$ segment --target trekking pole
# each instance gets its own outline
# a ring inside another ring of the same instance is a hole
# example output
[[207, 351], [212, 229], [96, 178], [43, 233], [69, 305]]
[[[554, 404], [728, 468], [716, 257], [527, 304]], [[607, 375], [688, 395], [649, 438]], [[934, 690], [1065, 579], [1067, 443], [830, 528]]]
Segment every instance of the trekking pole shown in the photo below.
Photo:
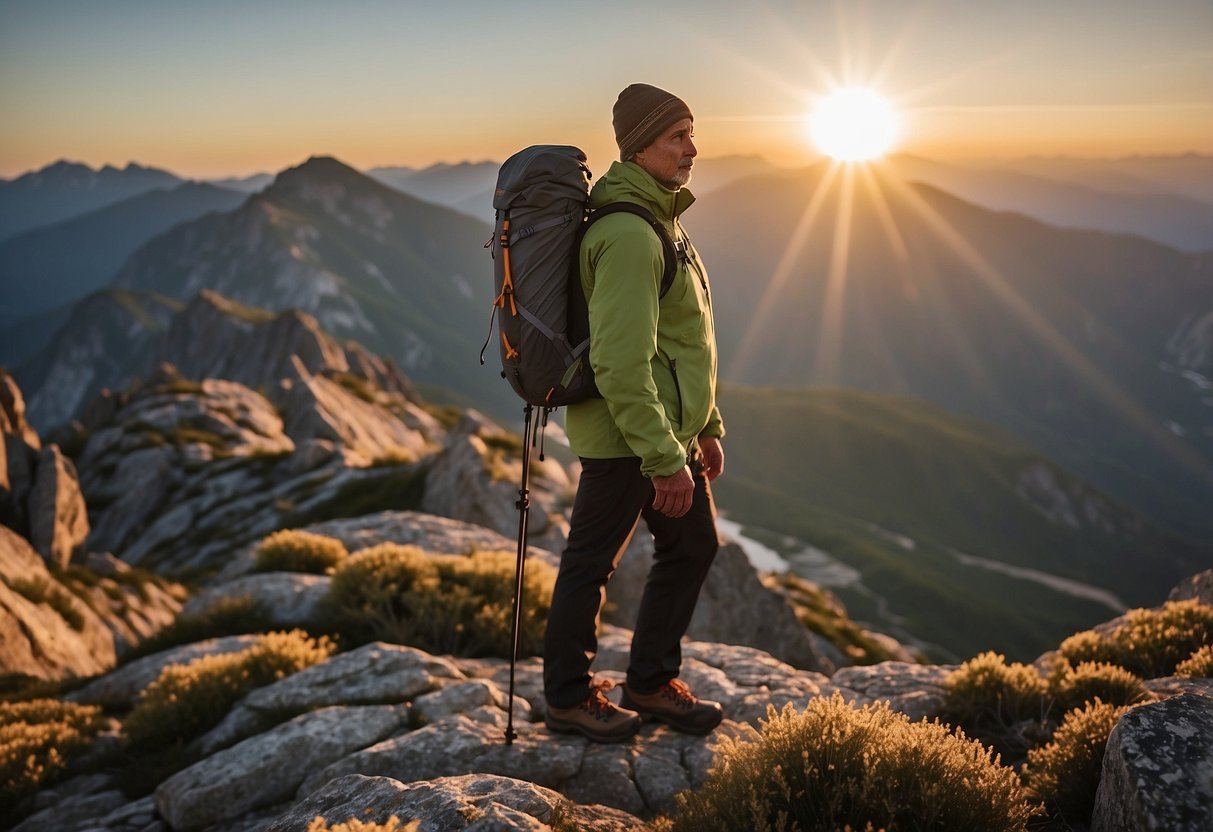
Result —
[[515, 686], [515, 668], [520, 638], [523, 588], [526, 551], [527, 525], [529, 510], [529, 496], [530, 448], [534, 438], [533, 406], [527, 403], [525, 410], [522, 457], [522, 471], [519, 492], [519, 500], [515, 503], [519, 513], [515, 592], [514, 590], [509, 683], [509, 697], [507, 726], [505, 734], [505, 745], [511, 745], [517, 736], [513, 728], [513, 710]]

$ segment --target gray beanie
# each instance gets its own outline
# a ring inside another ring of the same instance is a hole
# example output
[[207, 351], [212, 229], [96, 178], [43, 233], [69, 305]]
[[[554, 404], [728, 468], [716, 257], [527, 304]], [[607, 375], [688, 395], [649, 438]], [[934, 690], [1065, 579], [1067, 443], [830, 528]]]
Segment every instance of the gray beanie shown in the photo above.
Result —
[[626, 161], [634, 154], [646, 147], [671, 125], [684, 118], [693, 118], [688, 106], [679, 98], [666, 91], [650, 85], [637, 83], [629, 86], [620, 93], [613, 109], [613, 124], [617, 143], [620, 149], [620, 159]]

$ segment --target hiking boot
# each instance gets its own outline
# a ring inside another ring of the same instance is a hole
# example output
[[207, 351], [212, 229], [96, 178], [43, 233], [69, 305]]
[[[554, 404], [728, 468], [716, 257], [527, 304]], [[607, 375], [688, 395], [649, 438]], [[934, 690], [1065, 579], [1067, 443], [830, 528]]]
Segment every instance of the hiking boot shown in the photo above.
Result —
[[642, 717], [659, 719], [680, 732], [700, 735], [707, 734], [719, 725], [723, 717], [722, 709], [719, 703], [697, 699], [682, 680], [673, 679], [650, 694], [638, 693], [625, 685], [621, 700], [621, 707], [636, 710]]
[[579, 733], [593, 741], [606, 743], [626, 740], [638, 731], [642, 723], [640, 716], [633, 711], [618, 707], [607, 699], [606, 694], [614, 685], [610, 680], [591, 685], [590, 693], [585, 700], [570, 708], [548, 707], [544, 721], [549, 730], [562, 733]]

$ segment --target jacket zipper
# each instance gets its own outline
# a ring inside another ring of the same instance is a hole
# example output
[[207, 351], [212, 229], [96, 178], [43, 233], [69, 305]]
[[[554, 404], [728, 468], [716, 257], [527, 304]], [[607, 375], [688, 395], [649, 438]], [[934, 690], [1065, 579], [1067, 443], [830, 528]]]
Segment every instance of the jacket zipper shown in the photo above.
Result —
[[677, 362], [675, 358], [670, 357], [670, 367], [674, 382], [678, 401], [678, 426], [681, 430], [683, 419], [683, 399], [680, 384], [677, 373]]

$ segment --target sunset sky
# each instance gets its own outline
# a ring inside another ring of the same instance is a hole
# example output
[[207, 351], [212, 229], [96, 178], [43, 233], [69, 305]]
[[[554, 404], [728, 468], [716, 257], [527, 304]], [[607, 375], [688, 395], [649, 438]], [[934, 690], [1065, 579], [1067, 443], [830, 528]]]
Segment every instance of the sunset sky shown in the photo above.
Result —
[[197, 178], [276, 171], [316, 154], [331, 154], [361, 168], [503, 158], [519, 147], [543, 142], [578, 144], [600, 168], [614, 156], [610, 106], [621, 87], [640, 80], [674, 91], [692, 106], [701, 155], [756, 153], [790, 166], [815, 158], [804, 120], [813, 103], [839, 84], [871, 86], [890, 99], [903, 117], [899, 150], [937, 157], [1213, 153], [1213, 4], [1207, 0], [1020, 0], [823, 2], [680, 0], [577, 3], [573, 0], [411, 2], [407, 0], [187, 2], [183, 0], [0, 0], [0, 176], [9, 178], [61, 158], [93, 164], [139, 162]]

